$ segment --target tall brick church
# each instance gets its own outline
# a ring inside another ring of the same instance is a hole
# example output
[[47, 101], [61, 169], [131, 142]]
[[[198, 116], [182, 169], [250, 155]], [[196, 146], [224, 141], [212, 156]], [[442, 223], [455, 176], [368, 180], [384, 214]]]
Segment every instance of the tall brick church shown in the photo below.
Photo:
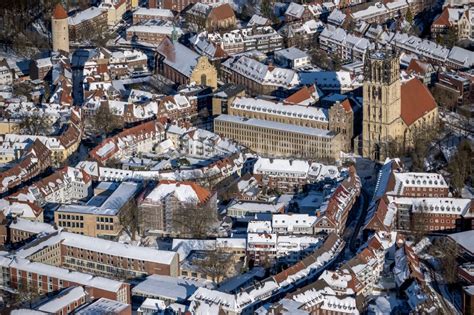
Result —
[[438, 117], [437, 105], [428, 88], [419, 80], [415, 78], [402, 83], [400, 77], [399, 57], [395, 52], [387, 50], [369, 52], [364, 68], [363, 105], [363, 132], [362, 155], [373, 160], [383, 160], [389, 156], [389, 146], [394, 145], [405, 149], [413, 146], [413, 137], [416, 133], [436, 126]]

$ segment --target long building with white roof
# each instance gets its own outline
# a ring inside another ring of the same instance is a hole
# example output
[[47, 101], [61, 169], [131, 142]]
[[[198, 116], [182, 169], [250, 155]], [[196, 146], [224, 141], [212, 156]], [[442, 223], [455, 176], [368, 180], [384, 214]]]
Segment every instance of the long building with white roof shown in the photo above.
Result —
[[47, 293], [54, 292], [60, 289], [80, 285], [84, 286], [88, 294], [92, 298], [98, 298], [105, 297], [126, 303], [130, 303], [130, 285], [124, 282], [75, 271], [52, 265], [33, 261], [17, 256], [0, 256], [0, 267], [3, 276], [0, 279], [0, 285], [4, 288], [15, 289], [19, 289], [21, 284], [26, 284], [31, 290], [37, 290], [41, 293]]
[[339, 156], [340, 148], [340, 134], [327, 130], [289, 124], [273, 121], [227, 115], [221, 115], [214, 120], [214, 128], [215, 132], [227, 138], [234, 139], [244, 146], [257, 153], [264, 156], [274, 156], [292, 158], [310, 158], [326, 160], [334, 160]]
[[268, 120], [281, 121], [297, 125], [322, 129], [329, 129], [328, 109], [312, 106], [290, 105], [262, 99], [243, 97], [236, 97], [228, 108], [228, 113], [231, 115]]
[[174, 276], [178, 276], [178, 254], [171, 251], [158, 250], [150, 248], [130, 245], [68, 232], [60, 231], [38, 239], [17, 251], [16, 256], [33, 261], [67, 268], [78, 271], [111, 278], [134, 278], [140, 276], [153, 274]]

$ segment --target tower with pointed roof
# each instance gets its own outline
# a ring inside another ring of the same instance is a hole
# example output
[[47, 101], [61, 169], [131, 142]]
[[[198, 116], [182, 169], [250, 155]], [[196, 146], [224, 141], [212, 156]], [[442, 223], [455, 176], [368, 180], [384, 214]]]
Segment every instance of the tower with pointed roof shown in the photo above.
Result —
[[62, 51], [69, 52], [69, 35], [68, 16], [63, 6], [59, 3], [54, 8], [51, 20], [52, 30], [53, 51]]

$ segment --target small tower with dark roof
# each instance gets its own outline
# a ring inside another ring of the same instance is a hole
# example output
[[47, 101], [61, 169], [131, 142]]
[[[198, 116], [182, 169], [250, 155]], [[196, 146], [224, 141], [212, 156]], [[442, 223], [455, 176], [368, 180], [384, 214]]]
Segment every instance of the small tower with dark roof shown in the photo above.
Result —
[[68, 17], [67, 13], [64, 8], [61, 4], [57, 4], [53, 10], [52, 19], [52, 31], [53, 51], [57, 51], [61, 50], [62, 51], [69, 52], [69, 36], [68, 21]]

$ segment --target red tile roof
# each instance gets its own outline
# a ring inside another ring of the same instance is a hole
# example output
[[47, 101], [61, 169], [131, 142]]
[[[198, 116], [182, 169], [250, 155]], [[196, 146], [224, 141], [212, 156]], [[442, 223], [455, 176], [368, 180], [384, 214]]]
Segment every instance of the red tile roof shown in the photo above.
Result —
[[349, 99], [345, 99], [341, 104], [341, 105], [347, 113], [352, 112], [352, 109]]
[[411, 59], [410, 63], [407, 69], [408, 74], [412, 72], [425, 75], [429, 68], [429, 64], [418, 60], [416, 59]]
[[448, 27], [451, 25], [449, 21], [449, 10], [448, 12], [449, 7], [445, 7], [441, 14], [433, 21], [432, 26], [444, 26]]
[[212, 9], [209, 14], [208, 18], [209, 18], [217, 22], [223, 20], [235, 17], [235, 14], [232, 8], [229, 4], [226, 3]]
[[64, 19], [68, 18], [68, 17], [67, 13], [62, 5], [58, 3], [55, 7], [53, 11], [53, 18], [56, 19]]
[[315, 87], [316, 86], [313, 85], [309, 86], [305, 86], [301, 88], [301, 89], [294, 93], [284, 100], [284, 103], [289, 104], [299, 104], [305, 101], [305, 100], [313, 98], [313, 93], [315, 93]]
[[437, 104], [427, 87], [418, 79], [413, 79], [401, 85], [401, 116], [404, 122], [409, 126], [429, 112], [436, 108]]

